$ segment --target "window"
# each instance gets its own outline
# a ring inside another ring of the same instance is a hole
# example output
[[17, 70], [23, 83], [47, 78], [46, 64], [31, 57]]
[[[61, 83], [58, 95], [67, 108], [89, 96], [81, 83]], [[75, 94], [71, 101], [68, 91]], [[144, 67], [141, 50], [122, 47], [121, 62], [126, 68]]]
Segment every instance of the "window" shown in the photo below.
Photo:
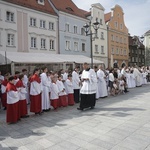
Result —
[[50, 40], [50, 50], [54, 50], [54, 40]]
[[44, 5], [44, 0], [38, 0], [38, 4], [43, 5]]
[[102, 19], [100, 19], [100, 25], [102, 25]]
[[134, 49], [132, 49], [132, 53], [134, 53]]
[[43, 39], [42, 37], [41, 42], [41, 49], [46, 49], [46, 39]]
[[120, 49], [116, 48], [116, 54], [119, 54], [119, 50]]
[[6, 14], [6, 20], [12, 22], [14, 22], [14, 13], [10, 12], [7, 11]]
[[104, 39], [104, 32], [101, 32], [101, 39]]
[[126, 55], [126, 50], [124, 50], [124, 55]]
[[115, 22], [115, 28], [118, 28], [118, 22]]
[[122, 37], [120, 37], [120, 43], [122, 43]]
[[98, 53], [98, 45], [95, 45], [95, 53]]
[[31, 37], [31, 48], [36, 48], [36, 38], [35, 37]]
[[118, 36], [116, 36], [116, 42], [118, 42]]
[[46, 21], [42, 20], [40, 20], [40, 28], [46, 28]]
[[69, 32], [69, 24], [66, 24], [65, 26], [66, 32]]
[[82, 43], [82, 51], [85, 52], [85, 43]]
[[8, 46], [14, 46], [14, 34], [8, 34], [7, 37], [7, 42]]
[[123, 27], [123, 24], [120, 24], [120, 28], [122, 31]]
[[121, 48], [120, 53], [120, 55], [123, 55], [123, 52]]
[[84, 28], [81, 28], [81, 35], [85, 35], [85, 31]]
[[114, 54], [114, 48], [112, 48], [112, 52], [110, 53]]
[[132, 57], [132, 62], [134, 62], [134, 57]]
[[101, 54], [104, 54], [104, 46], [101, 46]]
[[126, 38], [124, 38], [124, 42], [126, 45]]
[[66, 50], [70, 50], [70, 41], [66, 41]]
[[78, 51], [78, 42], [74, 42], [74, 51]]
[[115, 36], [111, 35], [111, 40], [114, 41], [114, 37]]
[[138, 58], [136, 56], [136, 62], [138, 62]]
[[54, 23], [53, 22], [49, 22], [49, 30], [54, 30]]
[[30, 26], [34, 26], [35, 28], [36, 24], [36, 19], [34, 18], [30, 18]]
[[77, 34], [77, 26], [74, 26], [74, 33]]

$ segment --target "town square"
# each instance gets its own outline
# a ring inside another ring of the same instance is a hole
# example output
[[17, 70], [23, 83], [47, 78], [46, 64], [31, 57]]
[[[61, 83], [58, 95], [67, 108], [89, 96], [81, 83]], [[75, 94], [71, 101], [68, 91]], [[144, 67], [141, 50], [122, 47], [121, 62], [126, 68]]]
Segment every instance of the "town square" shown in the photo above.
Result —
[[149, 13], [150, 0], [125, 1], [111, 0], [87, 0], [82, 2], [78, 0], [0, 0], [0, 150], [150, 150], [150, 103], [149, 99], [150, 95], [150, 29], [149, 22], [150, 18]]

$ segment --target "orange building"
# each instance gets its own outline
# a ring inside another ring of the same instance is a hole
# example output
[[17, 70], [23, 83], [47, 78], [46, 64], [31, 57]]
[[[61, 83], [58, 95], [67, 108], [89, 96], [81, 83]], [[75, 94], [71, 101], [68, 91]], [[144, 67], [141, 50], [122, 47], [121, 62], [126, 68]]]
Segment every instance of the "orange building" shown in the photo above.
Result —
[[128, 30], [126, 26], [125, 27], [124, 18], [124, 14], [123, 10], [119, 5], [115, 5], [115, 7], [111, 9], [113, 11], [106, 14], [105, 15], [105, 21], [107, 26], [108, 36], [108, 66], [110, 67], [114, 67], [114, 63], [116, 63], [117, 61], [118, 67], [121, 67], [123, 63], [124, 64], [128, 65], [128, 56], [129, 52], [128, 39]]

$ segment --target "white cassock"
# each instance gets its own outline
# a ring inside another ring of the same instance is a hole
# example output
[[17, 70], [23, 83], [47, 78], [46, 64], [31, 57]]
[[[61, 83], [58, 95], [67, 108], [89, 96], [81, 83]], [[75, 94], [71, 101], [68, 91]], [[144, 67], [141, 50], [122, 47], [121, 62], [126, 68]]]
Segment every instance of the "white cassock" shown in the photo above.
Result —
[[43, 73], [41, 74], [41, 78], [42, 92], [42, 110], [46, 110], [50, 108], [50, 104], [49, 91], [50, 87], [49, 80], [46, 74], [47, 73]]
[[73, 71], [72, 74], [72, 78], [73, 88], [76, 89], [80, 89], [79, 82], [80, 84], [80, 80], [79, 75], [76, 71]]
[[128, 88], [132, 88], [131, 81], [131, 74], [130, 73], [126, 73], [126, 80]]
[[98, 85], [98, 91], [99, 89], [98, 93], [99, 91], [99, 97], [104, 97], [108, 96], [107, 87], [106, 83], [105, 76], [104, 72], [100, 69], [97, 71]]
[[28, 79], [27, 75], [24, 75], [23, 82], [24, 85], [26, 89], [26, 98], [27, 104], [30, 102], [29, 93], [28, 80]]
[[143, 82], [143, 84], [147, 84], [147, 79], [146, 78], [148, 74], [147, 72], [142, 72]]
[[97, 86], [97, 77], [95, 71], [92, 69], [91, 69], [88, 71], [84, 70], [81, 77], [81, 80], [87, 78], [90, 80], [88, 81], [84, 81], [82, 84], [82, 86], [80, 92], [82, 94], [96, 94]]
[[68, 78], [68, 73], [65, 72], [63, 75], [64, 85], [67, 93], [66, 81]]
[[134, 73], [135, 78], [136, 86], [141, 86], [141, 74], [137, 68], [134, 68], [133, 75]]

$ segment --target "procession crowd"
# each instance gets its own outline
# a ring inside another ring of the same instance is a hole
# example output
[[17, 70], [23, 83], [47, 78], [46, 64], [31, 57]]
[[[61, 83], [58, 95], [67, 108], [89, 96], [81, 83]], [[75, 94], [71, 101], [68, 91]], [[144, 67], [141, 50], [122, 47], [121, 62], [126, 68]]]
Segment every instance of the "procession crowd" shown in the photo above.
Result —
[[36, 115], [40, 115], [44, 112], [52, 109], [56, 110], [60, 107], [72, 106], [76, 103], [80, 103], [77, 109], [82, 110], [85, 108], [89, 108], [93, 109], [95, 105], [97, 99], [106, 97], [110, 95], [115, 96], [119, 94], [124, 94], [129, 91], [126, 89], [143, 86], [143, 84], [147, 84], [149, 75], [150, 74], [149, 67], [136, 67], [138, 66], [132, 67], [122, 66], [122, 69], [114, 68], [109, 69], [105, 69], [102, 65], [98, 66], [94, 66], [94, 69], [90, 69], [87, 63], [84, 63], [82, 72], [79, 67], [80, 66], [76, 66], [73, 71], [60, 69], [58, 72], [48, 71], [47, 67], [45, 66], [41, 68], [36, 68], [33, 73], [28, 75], [27, 69], [23, 69], [22, 72], [16, 71], [14, 75], [10, 75], [10, 73], [5, 74], [4, 76], [0, 74], [1, 95], [0, 96], [2, 106], [6, 112], [6, 122], [10, 124], [11, 123], [15, 123], [21, 119], [19, 118], [24, 118], [29, 117], [28, 113], [27, 104], [30, 104], [30, 112], [32, 112]]

